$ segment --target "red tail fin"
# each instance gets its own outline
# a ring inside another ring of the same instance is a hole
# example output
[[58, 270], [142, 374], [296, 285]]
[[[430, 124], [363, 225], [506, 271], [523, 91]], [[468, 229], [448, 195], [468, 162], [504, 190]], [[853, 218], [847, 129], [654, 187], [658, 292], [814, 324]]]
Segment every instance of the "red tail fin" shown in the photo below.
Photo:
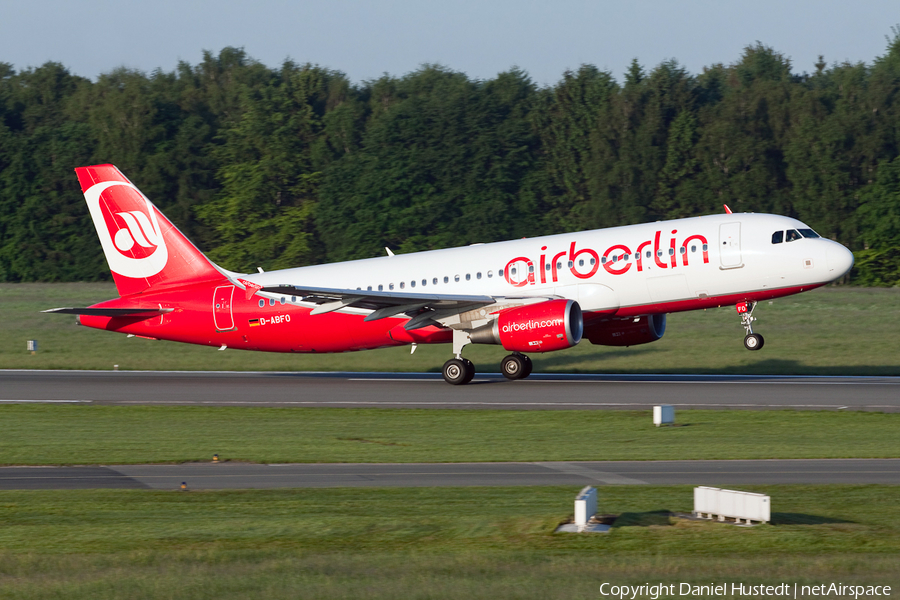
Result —
[[189, 283], [218, 280], [225, 277], [113, 164], [75, 168], [106, 257], [120, 296], [139, 294], [151, 288], [158, 289]]

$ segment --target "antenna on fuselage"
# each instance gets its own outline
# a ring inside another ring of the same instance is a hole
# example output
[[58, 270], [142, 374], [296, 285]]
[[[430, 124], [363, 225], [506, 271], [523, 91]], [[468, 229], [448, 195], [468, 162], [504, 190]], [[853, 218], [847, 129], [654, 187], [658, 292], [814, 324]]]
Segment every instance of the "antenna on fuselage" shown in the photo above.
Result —
[[385, 247], [385, 249], [387, 253], [388, 256], [394, 256], [394, 254], [390, 249], [389, 247]]
[[731, 209], [729, 208], [727, 204], [723, 204], [726, 214], [733, 214]]

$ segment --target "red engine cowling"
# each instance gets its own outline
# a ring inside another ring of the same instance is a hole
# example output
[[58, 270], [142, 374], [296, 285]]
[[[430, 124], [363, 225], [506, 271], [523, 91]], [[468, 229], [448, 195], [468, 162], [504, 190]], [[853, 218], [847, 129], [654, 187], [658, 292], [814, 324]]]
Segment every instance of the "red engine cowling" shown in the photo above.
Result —
[[600, 322], [592, 325], [585, 330], [585, 337], [593, 344], [611, 346], [632, 346], [652, 342], [661, 338], [664, 334], [666, 326], [666, 314], [655, 314], [621, 320], [613, 320]]
[[583, 332], [582, 312], [578, 303], [572, 300], [558, 299], [515, 308], [501, 313], [495, 321], [470, 333], [470, 339], [475, 343], [501, 344], [508, 351], [529, 352], [546, 352], [564, 349], [575, 345], [581, 340]]

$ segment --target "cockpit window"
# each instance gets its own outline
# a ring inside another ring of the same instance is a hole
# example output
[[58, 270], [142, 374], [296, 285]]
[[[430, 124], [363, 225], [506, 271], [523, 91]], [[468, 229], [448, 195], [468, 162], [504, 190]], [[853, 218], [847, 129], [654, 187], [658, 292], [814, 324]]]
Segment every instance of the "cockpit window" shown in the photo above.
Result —
[[777, 231], [773, 233], [772, 238], [772, 244], [779, 244], [783, 242], [784, 235], [784, 231]]
[[811, 229], [798, 229], [799, 233], [805, 238], [819, 238], [820, 236]]
[[791, 242], [802, 238], [801, 234], [796, 230], [787, 230], [787, 234], [786, 241]]

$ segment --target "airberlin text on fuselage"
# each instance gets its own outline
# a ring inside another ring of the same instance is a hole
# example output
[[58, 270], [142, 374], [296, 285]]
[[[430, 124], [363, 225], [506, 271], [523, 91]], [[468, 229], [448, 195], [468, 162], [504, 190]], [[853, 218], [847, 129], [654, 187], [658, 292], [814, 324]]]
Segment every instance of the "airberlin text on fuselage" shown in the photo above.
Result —
[[[699, 246], [702, 251], [702, 259], [704, 264], [709, 262], [708, 242], [705, 236], [697, 234], [686, 237], [679, 246], [676, 237], [678, 230], [671, 230], [671, 236], [665, 249], [660, 245], [662, 232], [656, 231], [653, 239], [642, 242], [633, 249], [621, 243], [608, 247], [602, 255], [592, 248], [584, 248], [578, 249], [576, 240], [571, 242], [568, 249], [559, 251], [555, 254], [546, 253], [548, 246], [542, 246], [537, 266], [531, 258], [521, 256], [514, 258], [507, 263], [503, 274], [507, 282], [516, 287], [548, 283], [548, 276], [551, 283], [557, 282], [560, 268], [566, 268], [578, 279], [587, 279], [593, 277], [601, 266], [611, 275], [622, 275], [629, 271], [634, 264], [637, 272], [644, 271], [644, 260], [652, 257], [656, 267], [662, 269], [674, 269], [678, 267], [679, 256], [683, 267], [689, 266], [689, 255], [694, 254]], [[525, 263], [527, 276], [519, 279], [514, 266], [518, 263]], [[568, 266], [563, 267], [560, 259], [565, 260]], [[538, 274], [538, 282], [534, 275]]]

